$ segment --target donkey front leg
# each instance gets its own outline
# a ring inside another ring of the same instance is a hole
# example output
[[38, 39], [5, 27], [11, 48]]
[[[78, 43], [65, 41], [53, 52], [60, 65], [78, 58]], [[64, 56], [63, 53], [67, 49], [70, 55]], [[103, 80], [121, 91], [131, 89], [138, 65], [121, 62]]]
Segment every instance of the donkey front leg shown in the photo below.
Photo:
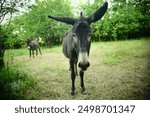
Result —
[[31, 59], [31, 53], [32, 55], [31, 50], [31, 49], [29, 49], [29, 55]]
[[84, 86], [84, 72], [81, 68], [80, 73], [80, 81], [81, 91], [83, 94], [87, 94], [87, 92]]
[[34, 50], [32, 50], [32, 53], [34, 59]]
[[75, 75], [78, 76], [77, 63], [78, 61], [76, 59], [74, 67]]
[[71, 91], [71, 95], [74, 96], [75, 94], [75, 76], [76, 78], [74, 67], [74, 61], [71, 61], [70, 59], [70, 64], [71, 74], [72, 86]]

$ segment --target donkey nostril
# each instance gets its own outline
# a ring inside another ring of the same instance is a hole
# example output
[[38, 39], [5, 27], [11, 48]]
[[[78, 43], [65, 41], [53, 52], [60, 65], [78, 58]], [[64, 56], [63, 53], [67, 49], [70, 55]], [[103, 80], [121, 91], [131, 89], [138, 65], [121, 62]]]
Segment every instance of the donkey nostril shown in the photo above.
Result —
[[78, 65], [78, 68], [79, 66], [82, 70], [86, 70], [90, 65], [90, 63], [88, 62], [85, 64], [84, 64], [80, 62]]
[[90, 65], [89, 61], [86, 65], [86, 67], [89, 67]]
[[80, 64], [79, 62], [78, 67], [82, 68], [80, 67], [82, 66], [81, 63]]

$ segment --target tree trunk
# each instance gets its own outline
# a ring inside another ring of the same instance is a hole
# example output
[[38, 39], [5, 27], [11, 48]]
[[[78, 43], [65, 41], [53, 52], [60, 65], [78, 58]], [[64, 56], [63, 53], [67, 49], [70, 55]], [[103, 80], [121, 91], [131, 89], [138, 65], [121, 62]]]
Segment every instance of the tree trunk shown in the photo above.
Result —
[[5, 47], [6, 37], [7, 37], [3, 31], [2, 30], [2, 26], [0, 24], [0, 71], [4, 66], [4, 57]]
[[4, 66], [4, 53], [5, 49], [4, 48], [4, 44], [0, 44], [0, 71]]

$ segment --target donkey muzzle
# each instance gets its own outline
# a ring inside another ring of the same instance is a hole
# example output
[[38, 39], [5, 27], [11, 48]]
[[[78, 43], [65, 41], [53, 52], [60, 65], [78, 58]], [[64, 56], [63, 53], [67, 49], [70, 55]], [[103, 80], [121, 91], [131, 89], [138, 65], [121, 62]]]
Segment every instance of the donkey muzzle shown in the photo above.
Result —
[[86, 50], [87, 49], [81, 49], [83, 50], [79, 51], [78, 64], [79, 62], [78, 66], [83, 70], [86, 70], [90, 65], [89, 61], [88, 60], [88, 54]]
[[78, 65], [84, 72], [90, 65], [90, 63], [88, 62], [85, 64], [79, 63]]

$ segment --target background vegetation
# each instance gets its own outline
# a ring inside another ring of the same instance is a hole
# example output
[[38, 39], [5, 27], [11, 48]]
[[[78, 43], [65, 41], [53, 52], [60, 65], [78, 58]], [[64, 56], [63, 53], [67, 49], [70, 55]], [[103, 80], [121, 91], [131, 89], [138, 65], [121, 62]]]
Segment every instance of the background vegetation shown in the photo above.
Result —
[[[1, 0], [0, 3], [0, 86], [0, 99], [47, 99], [61, 99], [64, 95], [68, 100], [68, 94], [70, 90], [68, 85], [70, 84], [65, 78], [70, 76], [65, 76], [65, 69], [55, 64], [50, 67], [41, 65], [46, 64], [39, 60], [38, 59], [34, 61], [28, 59], [28, 52], [22, 48], [26, 47], [26, 39], [30, 38], [32, 39], [39, 38], [41, 46], [43, 46], [45, 55], [40, 59], [45, 62], [51, 58], [53, 61], [57, 60], [57, 62], [67, 61], [62, 58], [62, 61], [56, 59], [58, 56], [62, 57], [60, 47], [55, 46], [53, 45], [58, 45], [62, 43], [63, 38], [69, 30], [71, 26], [48, 19], [48, 15], [60, 16], [77, 17], [73, 5], [71, 3], [72, 0], [35, 0], [35, 4], [30, 0]], [[99, 64], [93, 67], [92, 73], [96, 73], [96, 77], [94, 74], [88, 74], [88, 77], [94, 77], [95, 81], [99, 81], [99, 84], [94, 87], [92, 83], [88, 87], [92, 93], [95, 93], [91, 90], [98, 90], [100, 85], [104, 86], [108, 84], [114, 88], [109, 80], [110, 76], [115, 78], [113, 83], [120, 83], [128, 81], [132, 85], [127, 86], [131, 91], [132, 96], [121, 94], [119, 99], [123, 99], [123, 95], [127, 99], [148, 99], [149, 93], [147, 93], [149, 90], [148, 69], [149, 71], [149, 52], [150, 48], [148, 46], [150, 34], [150, 0], [109, 0], [109, 7], [106, 14], [99, 22], [92, 24], [93, 36], [92, 41], [99, 42], [94, 44], [94, 48], [99, 49], [101, 61], [94, 52], [92, 55]], [[84, 16], [88, 16], [103, 4], [104, 0], [95, 0], [92, 4], [90, 0], [87, 0], [86, 4], [79, 4], [79, 11], [83, 11]], [[110, 74], [115, 71], [108, 72], [112, 66], [117, 70], [115, 75], [103, 76], [101, 80], [105, 77], [109, 79], [102, 85], [97, 78], [98, 72], [93, 70], [95, 69]], [[79, 99], [96, 99], [100, 97], [99, 99], [116, 99], [117, 92], [114, 97], [108, 97], [111, 96], [104, 93], [102, 97], [97, 91], [94, 96], [91, 94], [86, 97], [79, 96]], [[44, 74], [52, 78], [48, 84], [40, 90], [42, 93], [38, 92], [34, 94], [35, 90], [39, 89], [44, 83], [48, 81], [47, 77]], [[121, 76], [126, 79], [124, 81], [116, 74], [121, 69], [127, 69], [129, 66], [132, 72], [124, 70]], [[42, 82], [36, 83], [40, 78], [35, 79], [34, 77], [40, 74], [42, 74], [41, 78], [47, 78]], [[50, 84], [55, 87], [54, 85], [58, 86], [59, 88], [55, 90], [46, 90]], [[132, 39], [141, 39], [143, 40], [121, 42], [120, 40], [129, 40]], [[139, 86], [144, 87], [141, 90], [132, 83], [136, 81]], [[67, 94], [63, 95], [66, 92], [58, 93], [57, 91], [65, 88]], [[108, 46], [104, 45], [107, 43], [100, 43], [103, 41], [120, 41], [118, 42], [107, 42]], [[124, 91], [123, 87], [115, 89], [116, 92], [120, 91]], [[62, 82], [66, 85], [61, 88], [57, 85]], [[40, 67], [43, 71], [33, 72]], [[133, 71], [138, 71], [139, 74], [134, 75]], [[127, 66], [126, 68], [122, 62], [127, 62]], [[42, 63], [39, 67], [35, 62]], [[137, 87], [137, 92], [131, 89]], [[126, 78], [131, 76], [133, 81]], [[34, 62], [33, 66], [30, 66], [30, 62]], [[53, 47], [50, 51], [47, 47]], [[88, 79], [87, 82], [95, 82]], [[106, 92], [109, 94], [113, 94], [113, 92]], [[124, 46], [124, 44], [129, 44], [129, 46]], [[144, 95], [146, 97], [140, 97], [140, 95]], [[47, 55], [50, 52], [53, 54]], [[20, 59], [23, 60], [20, 64]], [[101, 66], [104, 66], [104, 71]], [[135, 79], [136, 76], [140, 79]], [[33, 97], [30, 92], [30, 90], [33, 94]], [[37, 69], [30, 69], [33, 67]], [[142, 67], [144, 70], [140, 71]], [[32, 72], [32, 73], [26, 71], [28, 70]], [[50, 70], [52, 72], [47, 74]], [[42, 96], [44, 92], [45, 97]], [[130, 59], [131, 63], [127, 60]], [[139, 64], [139, 67], [135, 66]], [[143, 64], [137, 63], [142, 62]], [[61, 80], [60, 76], [63, 77]], [[82, 3], [82, 0], [79, 1]]]
[[[23, 46], [24, 45], [24, 41], [28, 38], [32, 38], [41, 37], [43, 45], [51, 46], [54, 45], [59, 44], [61, 43], [63, 38], [70, 28], [68, 25], [61, 23], [48, 19], [48, 15], [60, 16], [64, 16], [75, 17], [74, 14], [75, 14], [73, 9], [70, 4], [71, 4], [71, 1], [67, 0], [63, 0], [59, 1], [55, 0], [47, 0], [41, 1], [39, 0], [35, 3], [37, 4], [29, 5], [27, 10], [18, 16], [14, 18], [9, 27], [9, 30], [5, 31], [6, 35], [8, 36], [7, 45], [8, 47], [8, 45], [15, 48], [19, 48]], [[93, 41], [101, 41], [120, 40], [134, 38], [145, 37], [149, 37], [150, 35], [150, 31], [149, 33], [150, 27], [150, 1], [148, 0], [113, 0], [109, 1], [109, 6], [108, 10], [103, 19], [100, 21], [92, 25], [93, 29]], [[87, 16], [91, 15], [94, 11], [102, 5], [103, 1], [104, 0], [94, 0], [95, 1], [92, 5], [90, 1], [87, 1], [87, 4], [81, 4], [80, 6], [80, 10]], [[8, 25], [6, 25], [2, 25], [4, 31], [7, 26]]]

